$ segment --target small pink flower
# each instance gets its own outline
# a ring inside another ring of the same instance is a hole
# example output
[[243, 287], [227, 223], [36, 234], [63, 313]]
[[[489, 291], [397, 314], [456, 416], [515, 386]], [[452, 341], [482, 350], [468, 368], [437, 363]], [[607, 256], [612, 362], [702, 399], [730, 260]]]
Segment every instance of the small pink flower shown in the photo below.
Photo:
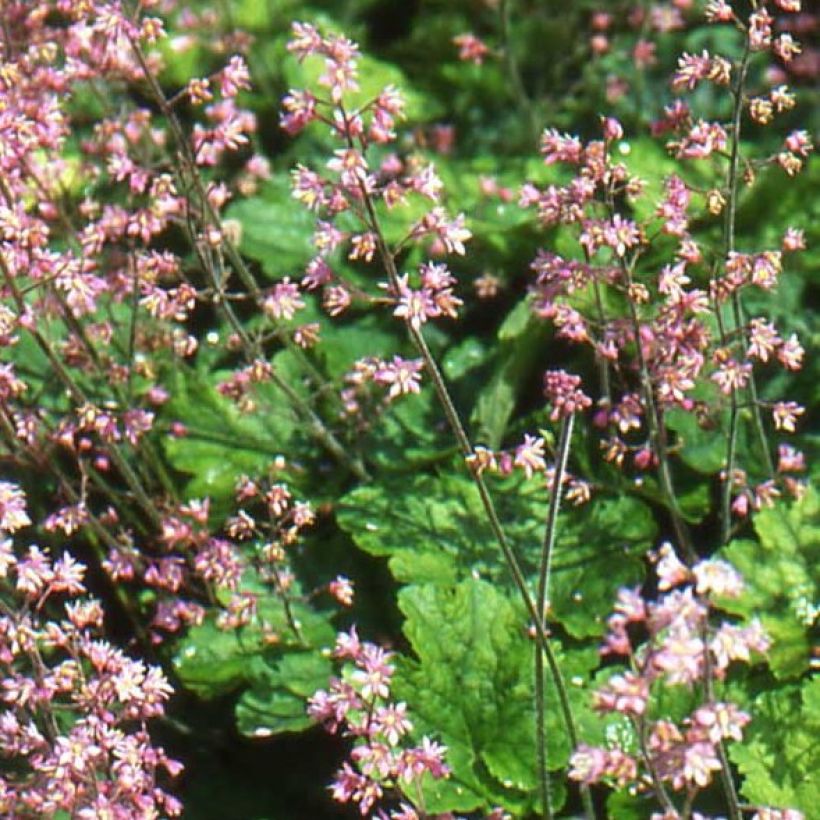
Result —
[[459, 49], [459, 59], [463, 61], [470, 61], [477, 65], [481, 65], [484, 59], [490, 52], [489, 47], [481, 40], [471, 33], [464, 33], [454, 37], [453, 42]]

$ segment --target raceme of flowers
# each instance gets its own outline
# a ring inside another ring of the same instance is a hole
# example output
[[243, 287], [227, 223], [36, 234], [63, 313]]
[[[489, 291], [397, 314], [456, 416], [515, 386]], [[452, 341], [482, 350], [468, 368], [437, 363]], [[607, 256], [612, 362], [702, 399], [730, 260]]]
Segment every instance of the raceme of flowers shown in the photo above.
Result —
[[[241, 225], [222, 216], [230, 202], [252, 195], [273, 173], [259, 149], [257, 116], [241, 102], [251, 83], [248, 35], [235, 31], [212, 38], [214, 12], [182, 8], [176, 18], [184, 36], [167, 38], [164, 21], [174, 3], [36, 0], [4, 4], [0, 59], [0, 423], [11, 479], [0, 481], [0, 748], [6, 764], [0, 782], [0, 813], [17, 817], [161, 817], [181, 814], [173, 780], [183, 768], [152, 739], [151, 722], [164, 715], [172, 690], [163, 669], [140, 660], [212, 617], [218, 629], [242, 635], [254, 629], [269, 647], [305, 640], [290, 605], [322, 596], [340, 608], [354, 604], [354, 582], [340, 573], [306, 592], [297, 579], [292, 558], [318, 514], [288, 483], [304, 466], [279, 455], [266, 475], [237, 476], [229, 510], [206, 497], [182, 497], [158, 443], [161, 437], [182, 448], [197, 432], [173, 417], [175, 372], [206, 357], [203, 340], [233, 356], [213, 391], [243, 419], [273, 415], [270, 390], [282, 392], [317, 449], [336, 467], [366, 481], [367, 467], [348, 444], [423, 390], [435, 391], [450, 415], [446, 385], [424, 340], [431, 324], [458, 321], [466, 300], [456, 270], [473, 237], [468, 214], [450, 211], [444, 184], [429, 157], [399, 136], [406, 105], [400, 90], [389, 85], [369, 99], [360, 95], [359, 45], [308, 23], [294, 23], [288, 51], [296, 61], [320, 64], [315, 87], [291, 89], [282, 101], [281, 126], [288, 136], [319, 130], [335, 144], [322, 163], [298, 163], [291, 173], [292, 197], [315, 217], [312, 259], [272, 284], [261, 285], [240, 254]], [[744, 86], [745, 65], [702, 49], [681, 56], [670, 87], [682, 95], [708, 84], [736, 101], [733, 122], [706, 121], [679, 98], [652, 129], [664, 137], [678, 170], [651, 186], [630, 171], [624, 129], [615, 118], [602, 117], [600, 139], [584, 139], [547, 127], [539, 142], [544, 163], [569, 171], [566, 183], [521, 186], [519, 203], [545, 231], [561, 225], [572, 233], [575, 251], [558, 255], [547, 240], [531, 262], [530, 309], [562, 338], [590, 351], [600, 377], [597, 386], [559, 368], [542, 373], [543, 418], [559, 425], [585, 415], [600, 433], [602, 458], [636, 478], [656, 476], [673, 518], [678, 551], [666, 544], [656, 554], [660, 596], [621, 591], [603, 650], [630, 663], [595, 694], [596, 709], [628, 721], [634, 746], [575, 748], [569, 776], [582, 784], [605, 782], [653, 793], [669, 818], [677, 815], [673, 795], [695, 796], [726, 771], [723, 743], [740, 741], [752, 715], [712, 694], [735, 661], [747, 662], [769, 646], [762, 629], [718, 621], [721, 598], [741, 594], [742, 580], [718, 560], [699, 560], [675, 500], [667, 414], [682, 410], [704, 425], [737, 425], [741, 409], [749, 409], [762, 436], [758, 463], [740, 464], [730, 448], [720, 480], [725, 534], [784, 493], [800, 498], [805, 457], [774, 434], [795, 432], [806, 410], [791, 398], [761, 399], [755, 380], [774, 367], [797, 372], [805, 356], [800, 340], [766, 317], [745, 315], [744, 294], [774, 291], [805, 243], [802, 231], [790, 227], [778, 247], [737, 248], [732, 227], [739, 188], [770, 165], [790, 179], [802, 171], [814, 147], [807, 131], [791, 130], [773, 155], [738, 158], [741, 121], [767, 127], [796, 104], [787, 84], [752, 92]], [[340, 634], [332, 654], [342, 671], [309, 701], [310, 717], [351, 740], [351, 749], [329, 790], [333, 799], [394, 820], [424, 817], [423, 786], [451, 774], [444, 744], [414, 735], [411, 708], [392, 698], [393, 655], [350, 631]], [[591, 502], [596, 484], [567, 470], [546, 432], [534, 429], [507, 447], [466, 443], [466, 471], [477, 480], [519, 472], [578, 505]], [[324, 381], [310, 358], [323, 341], [313, 302], [332, 320], [366, 310], [383, 311], [405, 326], [418, 355], [375, 350], [352, 363], [338, 383]], [[746, 16], [722, 0], [705, 6], [709, 22], [737, 28], [750, 53], [792, 62], [801, 49], [790, 33], [778, 33], [764, 2]], [[110, 640], [103, 606], [86, 578], [98, 576], [144, 608], [131, 614], [134, 643], [125, 651]], [[167, 94], [157, 79], [172, 56], [197, 44], [219, 67]], [[690, 714], [674, 722], [657, 710], [657, 692], [667, 687], [702, 687], [706, 694]], [[505, 56], [469, 32], [454, 38], [460, 59], [479, 65]], [[706, 219], [727, 225], [715, 247], [696, 238], [693, 223]], [[272, 359], [275, 350], [286, 350], [306, 373], [292, 384]], [[650, 13], [654, 31], [675, 30], [680, 12], [673, 5]], [[26, 477], [48, 476], [36, 489], [51, 505], [36, 512], [26, 501]], [[707, 191], [690, 181], [700, 165], [725, 171]], [[474, 284], [481, 300], [497, 296], [500, 280], [489, 272]], [[280, 601], [287, 625], [271, 625], [261, 602]], [[646, 203], [649, 189], [663, 191], [644, 218], [624, 204]], [[599, 53], [607, 49], [605, 12], [593, 18]], [[487, 178], [482, 189], [508, 203], [514, 194]], [[756, 818], [795, 818], [799, 813], [759, 807]], [[89, 95], [100, 112], [91, 125], [80, 111]], [[219, 319], [220, 332], [197, 333], [203, 316]], [[799, 0], [777, 0], [777, 14], [800, 12]], [[634, 57], [648, 65], [655, 51], [647, 41]], [[446, 146], [454, 135], [442, 125], [436, 138]]]

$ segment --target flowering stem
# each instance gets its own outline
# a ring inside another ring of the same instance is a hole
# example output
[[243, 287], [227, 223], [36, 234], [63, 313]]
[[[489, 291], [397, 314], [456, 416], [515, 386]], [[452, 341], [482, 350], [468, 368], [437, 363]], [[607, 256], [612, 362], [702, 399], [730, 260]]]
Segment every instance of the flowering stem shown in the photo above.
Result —
[[[741, 820], [742, 814], [731, 768], [723, 741], [719, 739], [716, 744], [716, 748], [721, 767], [720, 771], [722, 785], [728, 805], [730, 820]], [[712, 674], [712, 666], [708, 638], [707, 624], [704, 623], [701, 632], [701, 639], [703, 643], [703, 678], [704, 692], [707, 704], [712, 705], [715, 701]]]
[[[641, 381], [647, 412], [646, 416], [653, 448], [658, 461], [658, 471], [661, 487], [666, 500], [677, 539], [689, 562], [694, 564], [696, 556], [688, 529], [679, 506], [670, 467], [663, 422], [655, 401], [654, 392], [648, 366], [643, 351], [638, 313], [633, 300], [629, 294], [633, 285], [631, 265], [627, 264], [623, 257], [619, 257], [621, 269], [626, 281], [628, 290], [627, 299], [634, 336]], [[610, 200], [610, 212], [615, 210]]]
[[[735, 249], [735, 237], [740, 157], [740, 140], [744, 89], [751, 51], [748, 33], [744, 33], [744, 50], [738, 67], [737, 80], [733, 89], [734, 100], [732, 118], [731, 141], [729, 157], [727, 203], [724, 221], [724, 247], [726, 259]], [[736, 389], [732, 387], [731, 406], [725, 472], [722, 489], [722, 543], [727, 543], [731, 534], [731, 498], [739, 418]], [[753, 407], [752, 411], [763, 457], [770, 475], [774, 470], [758, 404], [754, 372], [749, 374], [749, 389]], [[736, 329], [741, 332], [744, 325], [742, 305], [739, 290], [732, 292], [733, 315]]]
[[510, 39], [510, 0], [500, 0], [499, 9], [500, 31], [502, 42], [504, 64], [518, 105], [528, 118], [531, 132], [534, 137], [538, 135], [539, 128], [532, 101], [526, 91]]
[[[127, 409], [130, 405], [128, 398], [117, 382], [111, 379], [96, 349], [89, 338], [82, 324], [77, 318], [64, 297], [57, 288], [48, 288], [60, 306], [63, 317], [68, 325], [74, 332], [88, 353], [91, 361], [100, 377], [109, 384], [119, 404], [123, 409]], [[142, 445], [142, 451], [155, 472], [164, 490], [170, 498], [176, 500], [177, 496], [176, 490], [170, 477], [156, 450], [150, 441], [145, 440]]]
[[[609, 361], [601, 355], [597, 356], [601, 386], [601, 390], [606, 400], [608, 411], [612, 409], [612, 395], [610, 369]], [[606, 327], [606, 315], [604, 309], [600, 286], [600, 284], [596, 278], [593, 283], [596, 310], [601, 327]], [[589, 263], [589, 255], [585, 254], [588, 265]]]
[[[735, 249], [735, 232], [738, 186], [738, 177], [741, 121], [742, 117], [743, 91], [750, 54], [749, 36], [744, 36], [744, 51], [739, 65], [737, 81], [733, 91], [734, 99], [731, 142], [728, 175], [727, 204], [724, 221], [724, 249], [726, 258]], [[731, 406], [727, 442], [726, 463], [722, 489], [722, 506], [721, 543], [727, 543], [731, 533], [731, 500], [738, 425], [738, 415], [736, 389], [733, 385], [731, 392]], [[733, 301], [736, 327], [740, 329], [739, 297], [735, 291]], [[721, 335], [724, 335], [721, 323]]]
[[[160, 528], [162, 518], [128, 462], [114, 442], [109, 442], [107, 448], [115, 465], [154, 527]], [[61, 360], [43, 334], [34, 327], [30, 331], [37, 344], [48, 359], [58, 377], [74, 401], [80, 406], [88, 403], [87, 397], [65, 368]], [[0, 270], [21, 315], [26, 311], [26, 304], [1, 253], [0, 255]]]
[[574, 414], [569, 414], [563, 418], [560, 434], [556, 461], [554, 467], [547, 523], [542, 550], [537, 592], [538, 610], [543, 622], [546, 618], [546, 613], [554, 545], [557, 532], [557, 520], [560, 507], [561, 489], [565, 475], [570, 448], [572, 432], [574, 424]]
[[[530, 619], [534, 625], [538, 644], [546, 657], [559, 698], [562, 716], [572, 748], [578, 746], [578, 733], [562, 674], [542, 620], [515, 554], [504, 532], [495, 506], [483, 476], [476, 470], [470, 470], [491, 529], [496, 539]], [[409, 318], [405, 318], [405, 324], [412, 342], [421, 356], [447, 420], [462, 454], [466, 458], [473, 454], [473, 446], [452, 400], [443, 377], [422, 333]], [[369, 194], [361, 184], [362, 197], [365, 204], [369, 225], [375, 235], [378, 254], [393, 290], [399, 292], [399, 279], [394, 256], [388, 248]], [[595, 816], [591, 797], [587, 785], [581, 785], [586, 817], [592, 820]]]
[[[131, 46], [154, 98], [169, 123], [177, 143], [180, 174], [184, 179], [186, 170], [191, 183], [199, 197], [201, 207], [209, 220], [218, 227], [220, 219], [210, 202], [180, 122], [173, 111], [156, 79], [150, 71], [140, 46], [132, 38]], [[285, 394], [298, 413], [308, 421], [311, 433], [328, 452], [360, 480], [368, 481], [370, 476], [360, 459], [349, 455], [343, 446], [309, 405], [290, 386], [274, 373], [272, 380]], [[262, 301], [262, 295], [258, 286], [233, 243], [223, 236], [223, 242], [228, 258], [243, 284], [257, 303]], [[312, 377], [321, 387], [323, 380], [319, 372], [281, 329], [277, 328], [277, 337], [281, 343], [295, 354], [300, 363], [308, 369]], [[209, 274], [217, 294], [222, 293], [219, 279], [214, 273], [212, 264], [204, 264], [205, 271]], [[218, 304], [236, 331], [239, 325], [235, 315], [232, 320], [228, 313], [226, 300], [219, 299]], [[244, 340], [243, 346], [250, 343], [245, 333], [240, 333], [240, 338]], [[191, 237], [192, 242], [196, 247], [195, 238]]]
[[668, 815], [673, 817], [678, 815], [676, 809], [657, 771], [647, 745], [648, 726], [644, 716], [635, 719], [636, 724], [635, 728], [642, 757], [648, 771], [656, 797]]
[[[542, 632], [546, 630], [546, 615], [553, 550], [556, 534], [561, 491], [569, 453], [574, 417], [574, 413], [563, 417], [557, 455], [554, 468], [547, 522], [540, 563], [537, 593], [537, 610], [540, 616]], [[536, 735], [539, 778], [543, 816], [549, 820], [552, 816], [546, 732], [546, 703], [545, 692], [546, 686], [544, 656], [540, 646], [535, 646], [535, 690], [536, 712]]]

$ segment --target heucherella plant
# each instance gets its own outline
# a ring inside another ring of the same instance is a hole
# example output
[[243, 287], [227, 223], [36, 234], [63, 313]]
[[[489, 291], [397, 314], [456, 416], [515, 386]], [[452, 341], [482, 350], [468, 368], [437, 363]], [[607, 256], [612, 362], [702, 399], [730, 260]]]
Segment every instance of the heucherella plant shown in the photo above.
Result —
[[[678, 559], [670, 544], [664, 543], [656, 555], [659, 599], [647, 604], [637, 589], [621, 589], [601, 653], [627, 657], [628, 668], [612, 676], [593, 696], [596, 711], [623, 716], [630, 730], [614, 740], [609, 748], [580, 746], [571, 757], [570, 778], [593, 783], [607, 779], [640, 792], [651, 790], [667, 818], [689, 816], [698, 794], [721, 772], [730, 805], [736, 798], [724, 745], [726, 741], [742, 742], [743, 730], [752, 718], [735, 704], [716, 699], [715, 686], [724, 679], [732, 661], [749, 662], [755, 653], [765, 653], [770, 643], [758, 621], [742, 628], [728, 621], [712, 625], [709, 618], [716, 613], [715, 600], [738, 597], [743, 592], [743, 580], [727, 562], [708, 559], [689, 568]], [[661, 712], [662, 717], [653, 716], [653, 708], [663, 703], [662, 689], [703, 686], [703, 702], [677, 723]], [[678, 807], [669, 792], [684, 794], [684, 805]], [[633, 636], [643, 633], [637, 646]]]
[[161, 669], [130, 657], [102, 638], [104, 615], [101, 600], [86, 595], [86, 567], [67, 551], [55, 558], [37, 545], [29, 545], [18, 557], [13, 542], [15, 534], [31, 525], [22, 491], [12, 483], [0, 482], [0, 581], [3, 597], [0, 607], [0, 701], [0, 750], [5, 762], [0, 784], [0, 810], [8, 817], [52, 817], [61, 813], [80, 818], [178, 816], [182, 805], [162, 787], [180, 772], [183, 765], [167, 756], [149, 735], [148, 723], [163, 715], [172, 689]]
[[[749, 97], [747, 77], [751, 52], [770, 50], [783, 57], [785, 42], [766, 33], [766, 9], [754, 10], [746, 21], [727, 7], [709, 11], [709, 21], [734, 23], [746, 42], [740, 63], [706, 53], [682, 56], [671, 86], [676, 91], [693, 90], [702, 81], [729, 88], [733, 99], [731, 124], [696, 118], [684, 102], [675, 103], [655, 130], [673, 134], [668, 147], [683, 167], [661, 181], [662, 197], [651, 210], [642, 205], [648, 184], [615, 155], [625, 136], [618, 121], [602, 119], [602, 140], [587, 142], [548, 128], [540, 146], [546, 163], [569, 165], [576, 173], [568, 184], [522, 188], [521, 205], [536, 207], [541, 225], [575, 228], [578, 252], [570, 258], [542, 250], [532, 266], [538, 277], [532, 289], [533, 311], [554, 323], [557, 337], [592, 347], [599, 372], [597, 426], [608, 433], [602, 444], [606, 462], [648, 477], [654, 475], [677, 540], [703, 594], [710, 574], [739, 590], [740, 579], [718, 562], [697, 562], [697, 553], [675, 484], [673, 457], [686, 414], [698, 425], [725, 426], [727, 447], [720, 475], [722, 542], [732, 537], [733, 517], [770, 503], [785, 488], [799, 497], [803, 487], [790, 476], [790, 461], [773, 464], [761, 412], [769, 406], [777, 429], [792, 429], [801, 407], [759, 399], [753, 365], [776, 360], [789, 371], [800, 368], [804, 352], [795, 336], [783, 339], [765, 317], [747, 317], [742, 297], [747, 289], [773, 290], [782, 269], [782, 253], [801, 247], [800, 231], [788, 230], [781, 249], [739, 253], [735, 241], [735, 220], [742, 175], [750, 185], [757, 166], [775, 162], [793, 176], [812, 147], [806, 133], [791, 133], [782, 152], [759, 162], [741, 154], [741, 124], [745, 109], [757, 123], [772, 118], [760, 111], [788, 110], [794, 101], [785, 87], [774, 91], [767, 107]], [[512, 456], [472, 445], [422, 333], [425, 322], [442, 316], [455, 317], [460, 300], [453, 296], [454, 278], [444, 264], [421, 263], [416, 288], [398, 266], [413, 245], [426, 239], [428, 253], [464, 255], [469, 234], [463, 214], [451, 219], [439, 203], [445, 192], [432, 167], [390, 156], [378, 166], [371, 165], [381, 144], [395, 140], [394, 121], [402, 109], [394, 88], [366, 100], [347, 102], [357, 90], [356, 46], [340, 36], [325, 36], [308, 24], [296, 24], [289, 48], [300, 60], [323, 57], [326, 72], [317, 79], [321, 92], [292, 90], [284, 101], [283, 127], [292, 134], [320, 122], [341, 145], [321, 173], [300, 165], [294, 172], [293, 196], [318, 215], [314, 244], [320, 254], [309, 264], [302, 287], [325, 289], [325, 310], [336, 316], [357, 299], [374, 305], [381, 301], [373, 285], [386, 293], [421, 357], [412, 364], [396, 360], [404, 375], [389, 376], [390, 398], [419, 390], [418, 375], [426, 371], [478, 486], [485, 509], [535, 626], [537, 711], [543, 811], [550, 814], [543, 721], [545, 654], [564, 710], [566, 731], [574, 738], [576, 728], [562, 678], [547, 641], [542, 613], [547, 611], [551, 551], [562, 484], [574, 480], [565, 473], [573, 418], [593, 403], [580, 387], [582, 379], [559, 370], [546, 373], [543, 386], [553, 421], [564, 420], [555, 463], [548, 470], [544, 438], [528, 435]], [[651, 644], [664, 635], [650, 672], [670, 684], [703, 682], [705, 700], [665, 749], [663, 764], [645, 755], [665, 811], [675, 812], [662, 783], [688, 789], [685, 817], [714, 770], [721, 770], [731, 816], [741, 814], [722, 740], [738, 738], [748, 716], [731, 704], [713, 701], [710, 676], [724, 672], [729, 660], [767, 647], [763, 634], [750, 626], [714, 661], [705, 647], [708, 604], [682, 602], [690, 620], [673, 614], [651, 634]], [[531, 595], [514, 554], [508, 548], [482, 473], [513, 470], [547, 474], [553, 498], [536, 594]], [[753, 420], [764, 476], [754, 485], [737, 463], [737, 439], [747, 415]], [[349, 259], [378, 264], [386, 281], [352, 287], [328, 260], [341, 247]], [[388, 242], [386, 224], [415, 193], [431, 200], [429, 210]], [[720, 219], [719, 239], [696, 237], [689, 226], [695, 218]], [[622, 786], [640, 776], [633, 761], [616, 751], [616, 781]], [[688, 162], [708, 161], [710, 188], [686, 180]], [[635, 705], [643, 713], [651, 686], [635, 678]], [[356, 374], [378, 381], [383, 364], [361, 361]], [[648, 256], [656, 266], [658, 252], [672, 254], [659, 276], [643, 262]], [[584, 784], [600, 781], [600, 766], [590, 764], [591, 776], [574, 776]], [[576, 497], [587, 498], [590, 491], [577, 481]], [[646, 216], [636, 221], [628, 211], [632, 205]], [[731, 643], [732, 626], [719, 633]], [[593, 811], [587, 792], [586, 811]]]
[[581, 0], [558, 19], [546, 5], [515, 0], [408, 5], [388, 21], [383, 0], [314, 1], [293, 24], [294, 2], [141, 0], [0, 0], [0, 814], [15, 818], [329, 815], [340, 810], [385, 820], [639, 817], [798, 820], [815, 805], [819, 705], [811, 645], [817, 622], [817, 494], [808, 487], [805, 448], [812, 325], [802, 312], [795, 272], [809, 265], [816, 231], [800, 200], [812, 180], [813, 127], [796, 106], [813, 52], [797, 41], [817, 20], [795, 0], [625, 3], [614, 10]]

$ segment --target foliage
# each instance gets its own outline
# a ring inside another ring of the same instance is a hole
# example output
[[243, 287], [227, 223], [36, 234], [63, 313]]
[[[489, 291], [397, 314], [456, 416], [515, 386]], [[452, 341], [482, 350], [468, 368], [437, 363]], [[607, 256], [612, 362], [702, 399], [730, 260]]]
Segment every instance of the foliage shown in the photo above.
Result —
[[820, 249], [812, 136], [817, 130], [816, 49], [795, 44], [818, 20], [796, 0], [637, 3], [539, 0], [234, 0], [181, 3], [33, 2], [4, 5], [0, 58], [0, 811], [4, 817], [333, 817], [343, 802], [377, 818], [729, 817], [780, 820], [811, 816], [818, 791], [820, 700], [815, 672], [820, 525], [809, 419], [816, 403], [818, 322], [810, 306]]

